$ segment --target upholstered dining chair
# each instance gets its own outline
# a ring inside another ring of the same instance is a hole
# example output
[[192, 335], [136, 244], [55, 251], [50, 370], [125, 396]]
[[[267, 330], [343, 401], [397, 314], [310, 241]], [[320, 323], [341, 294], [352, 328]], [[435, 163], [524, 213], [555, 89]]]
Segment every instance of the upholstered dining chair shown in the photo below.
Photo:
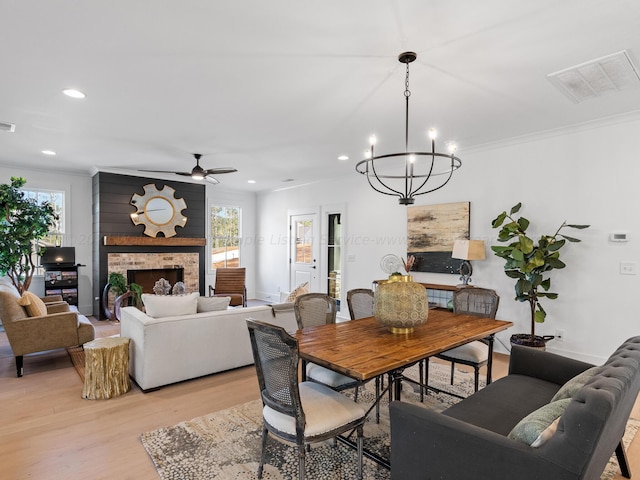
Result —
[[[478, 392], [479, 384], [479, 371], [481, 367], [486, 366], [487, 370], [486, 382], [491, 384], [492, 376], [491, 369], [492, 343], [485, 339], [474, 341], [436, 355], [437, 358], [451, 362], [451, 385], [454, 384], [455, 363], [467, 365], [474, 368], [474, 389]], [[453, 313], [458, 313], [491, 318], [495, 318], [499, 303], [499, 297], [494, 290], [476, 287], [467, 287], [453, 292]], [[426, 362], [426, 377], [428, 383], [428, 363]]]
[[[301, 329], [317, 326], [336, 323], [337, 307], [335, 300], [326, 294], [322, 293], [309, 293], [298, 296], [295, 300], [294, 305], [294, 311], [298, 328]], [[337, 391], [340, 391], [351, 388], [356, 388], [355, 395], [355, 399], [357, 402], [359, 381], [334, 371], [310, 362], [303, 361], [302, 365], [303, 379], [312, 381], [323, 384]]]
[[209, 286], [209, 296], [231, 296], [229, 306], [247, 306], [246, 283], [246, 269], [243, 267], [235, 268], [216, 268], [215, 286]]
[[261, 480], [266, 456], [266, 445], [269, 432], [273, 435], [296, 445], [298, 452], [298, 479], [305, 480], [305, 450], [311, 444], [333, 438], [341, 434], [355, 429], [357, 433], [357, 466], [358, 478], [362, 479], [363, 428], [366, 413], [364, 408], [347, 397], [326, 386], [313, 382], [298, 382], [298, 369], [299, 355], [297, 341], [281, 327], [247, 319], [248, 327], [263, 406], [263, 423], [261, 449], [261, 455], [257, 475]]
[[347, 303], [351, 320], [362, 318], [370, 317], [374, 315], [374, 293], [372, 289], [357, 288], [347, 291]]

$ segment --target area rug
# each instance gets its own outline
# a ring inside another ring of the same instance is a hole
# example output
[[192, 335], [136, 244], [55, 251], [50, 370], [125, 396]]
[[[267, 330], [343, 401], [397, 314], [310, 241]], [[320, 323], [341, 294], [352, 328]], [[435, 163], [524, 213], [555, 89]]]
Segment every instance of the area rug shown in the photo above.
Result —
[[72, 364], [83, 382], [85, 378], [85, 353], [83, 348], [79, 346], [75, 347], [68, 347], [66, 350], [70, 357]]
[[[162, 480], [236, 480], [255, 479], [260, 455], [260, 442], [262, 426], [261, 402], [256, 400], [172, 426], [141, 434], [142, 444], [151, 458]], [[308, 454], [306, 464], [307, 478], [318, 480], [344, 480], [358, 478], [355, 451], [340, 443], [336, 446], [329, 442], [312, 448]], [[267, 462], [264, 467], [263, 480], [292, 480], [297, 478], [297, 460], [295, 447], [280, 442], [271, 437], [268, 442]], [[385, 397], [381, 409], [381, 419], [378, 425], [371, 414], [365, 426], [365, 448], [389, 458], [389, 434], [388, 402]], [[473, 376], [466, 372], [456, 372], [456, 386], [449, 385], [449, 367], [432, 363], [430, 367], [430, 385], [445, 388], [460, 394], [467, 394], [473, 390]], [[389, 480], [390, 472], [365, 457], [363, 476], [365, 480]], [[429, 393], [423, 404], [427, 408], [442, 410], [459, 400], [449, 395]], [[403, 383], [403, 401], [419, 403], [417, 388], [413, 388], [410, 383]], [[374, 397], [373, 386], [371, 381], [359, 394], [359, 402], [370, 404]], [[614, 455], [602, 476], [602, 480], [612, 479], [619, 471]], [[627, 447], [637, 430], [640, 422], [630, 419], [624, 441]]]

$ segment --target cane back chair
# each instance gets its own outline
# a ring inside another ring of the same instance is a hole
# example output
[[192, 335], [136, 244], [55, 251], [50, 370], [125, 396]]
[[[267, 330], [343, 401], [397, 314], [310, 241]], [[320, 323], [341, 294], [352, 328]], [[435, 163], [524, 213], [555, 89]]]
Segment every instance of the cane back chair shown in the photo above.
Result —
[[261, 479], [266, 458], [266, 445], [269, 432], [275, 436], [296, 445], [298, 456], [298, 479], [305, 480], [305, 451], [310, 444], [334, 438], [341, 434], [355, 429], [357, 433], [357, 465], [358, 479], [362, 478], [363, 428], [366, 413], [364, 408], [349, 398], [324, 385], [313, 382], [298, 382], [298, 372], [299, 354], [297, 340], [291, 336], [281, 327], [249, 319], [247, 322], [263, 406], [263, 423], [260, 461], [257, 474]]

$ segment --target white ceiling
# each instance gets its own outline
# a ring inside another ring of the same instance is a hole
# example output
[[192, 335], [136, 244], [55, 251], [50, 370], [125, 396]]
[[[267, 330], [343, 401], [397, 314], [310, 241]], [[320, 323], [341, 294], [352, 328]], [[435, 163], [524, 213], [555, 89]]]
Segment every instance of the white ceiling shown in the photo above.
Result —
[[[573, 104], [545, 75], [625, 49], [637, 65], [640, 60], [640, 0], [325, 0], [227, 1], [203, 0], [3, 0], [0, 4], [0, 122], [16, 123], [16, 133], [0, 132], [0, 164], [81, 172], [120, 169], [192, 170], [192, 153], [203, 153], [202, 167], [235, 167], [239, 172], [218, 177], [225, 189], [263, 190], [308, 182], [337, 175], [353, 175], [372, 132], [378, 134], [378, 154], [403, 148], [404, 66], [397, 61], [398, 54], [409, 49], [418, 53], [418, 60], [411, 65], [411, 147], [417, 151], [427, 148], [424, 132], [435, 125], [443, 142], [455, 139], [464, 168], [464, 148], [639, 110], [640, 87]], [[75, 87], [88, 94], [85, 100], [71, 100], [60, 93], [66, 87]], [[44, 148], [58, 152], [52, 159], [39, 153]], [[336, 160], [341, 153], [351, 156], [349, 161]]]

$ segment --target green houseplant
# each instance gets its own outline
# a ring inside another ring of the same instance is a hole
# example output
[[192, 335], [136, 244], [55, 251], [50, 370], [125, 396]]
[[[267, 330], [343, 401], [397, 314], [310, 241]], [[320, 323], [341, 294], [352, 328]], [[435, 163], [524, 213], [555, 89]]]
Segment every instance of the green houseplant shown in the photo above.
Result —
[[11, 183], [0, 185], [0, 257], [0, 273], [9, 277], [20, 294], [29, 289], [35, 269], [34, 253], [38, 254], [37, 241], [48, 235], [51, 227], [58, 218], [53, 205], [48, 202], [39, 203], [30, 198], [26, 198], [25, 193], [19, 189], [27, 183], [23, 177], [11, 177]]
[[[108, 276], [108, 280], [103, 291], [102, 301], [105, 314], [108, 320], [119, 319], [119, 310], [122, 302], [131, 298], [134, 306], [140, 309], [141, 305], [142, 286], [136, 283], [128, 284], [124, 274], [117, 272], [111, 272]], [[113, 313], [109, 307], [109, 296], [110, 292], [115, 297], [113, 302], [114, 308]]]
[[590, 225], [576, 225], [563, 222], [552, 235], [541, 235], [537, 242], [528, 235], [527, 230], [530, 225], [529, 220], [522, 216], [516, 217], [522, 205], [519, 203], [512, 207], [509, 213], [505, 211], [499, 214], [492, 222], [492, 228], [500, 228], [497, 241], [509, 244], [505, 246], [491, 246], [494, 253], [505, 260], [504, 271], [507, 276], [516, 280], [515, 287], [515, 300], [530, 303], [530, 334], [517, 334], [512, 336], [512, 343], [518, 343], [543, 348], [548, 337], [540, 337], [535, 335], [535, 324], [545, 322], [546, 312], [540, 302], [540, 298], [556, 299], [559, 294], [549, 291], [551, 284], [550, 271], [565, 268], [565, 263], [560, 260], [560, 251], [567, 242], [578, 242], [582, 240], [563, 234], [565, 228], [582, 229], [588, 228]]

